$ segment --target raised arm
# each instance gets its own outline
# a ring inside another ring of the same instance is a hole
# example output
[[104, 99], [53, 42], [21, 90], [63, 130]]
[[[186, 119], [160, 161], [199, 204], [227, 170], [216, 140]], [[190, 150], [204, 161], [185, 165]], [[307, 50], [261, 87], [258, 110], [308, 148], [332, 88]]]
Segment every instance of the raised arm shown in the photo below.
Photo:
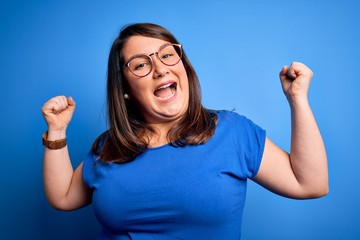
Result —
[[[70, 159], [67, 146], [64, 147], [59, 149], [50, 149], [45, 146], [43, 166], [43, 176], [45, 193], [50, 204], [57, 209], [67, 211], [80, 208], [91, 202], [91, 190], [83, 183], [82, 176], [82, 162], [74, 172]], [[59, 96], [51, 99], [45, 103], [41, 110], [47, 124], [48, 128], [46, 139], [52, 141], [66, 138], [66, 130], [75, 109], [75, 103], [71, 97], [67, 98], [63, 96]]]
[[291, 148], [289, 154], [278, 147], [268, 139], [266, 139], [265, 148], [261, 165], [258, 173], [254, 180], [275, 193], [288, 197], [301, 199], [314, 198], [320, 197], [328, 193], [328, 178], [327, 157], [323, 141], [312, 111], [309, 104], [307, 95], [310, 82], [313, 75], [312, 71], [302, 63], [294, 62], [290, 67], [284, 66], [280, 73], [280, 78], [283, 90], [289, 103], [291, 111]]

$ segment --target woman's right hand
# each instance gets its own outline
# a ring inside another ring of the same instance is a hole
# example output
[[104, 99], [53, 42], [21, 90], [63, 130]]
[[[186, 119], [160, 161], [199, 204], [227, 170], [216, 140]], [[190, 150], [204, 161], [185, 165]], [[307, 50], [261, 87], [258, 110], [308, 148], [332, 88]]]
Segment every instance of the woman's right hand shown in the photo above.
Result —
[[[85, 206], [91, 202], [92, 190], [86, 186], [83, 181], [82, 174], [83, 162], [74, 170], [72, 166], [67, 146], [61, 149], [55, 150], [46, 147], [44, 151], [43, 172], [44, 188], [46, 196], [51, 206], [59, 210], [68, 211], [77, 209]], [[52, 141], [66, 138], [66, 129], [70, 122], [75, 109], [75, 102], [71, 97], [57, 96], [47, 101], [41, 109], [43, 115], [48, 126], [48, 130], [46, 138], [47, 140]]]
[[71, 119], [75, 109], [75, 101], [70, 97], [66, 98], [65, 96], [58, 96], [53, 98], [52, 98], [45, 103], [41, 109], [42, 114], [48, 126], [48, 131], [65, 132], [66, 129]]

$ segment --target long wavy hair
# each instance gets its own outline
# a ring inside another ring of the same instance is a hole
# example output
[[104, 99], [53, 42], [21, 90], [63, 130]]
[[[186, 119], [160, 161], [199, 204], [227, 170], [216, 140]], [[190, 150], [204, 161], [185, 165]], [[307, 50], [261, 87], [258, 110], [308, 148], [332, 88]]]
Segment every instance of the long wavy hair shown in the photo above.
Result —
[[[121, 30], [119, 35], [115, 40], [110, 50], [108, 62], [107, 93], [107, 104], [108, 130], [99, 136], [95, 141], [92, 148], [93, 153], [97, 154], [102, 161], [109, 162], [122, 163], [134, 160], [139, 155], [148, 149], [149, 139], [145, 137], [147, 131], [153, 131], [150, 127], [144, 120], [138, 108], [133, 101], [124, 98], [124, 94], [128, 92], [128, 87], [127, 80], [124, 76], [122, 67], [124, 63], [123, 48], [131, 36], [141, 36], [155, 38], [167, 41], [171, 43], [179, 44], [178, 40], [166, 29], [158, 25], [149, 23], [138, 23], [126, 26]], [[205, 109], [201, 102], [201, 90], [199, 81], [194, 69], [183, 50], [182, 59], [189, 82], [189, 105], [187, 111], [177, 124], [168, 132], [167, 137], [168, 142], [175, 147], [182, 147], [186, 145], [197, 145], [202, 144], [209, 140], [215, 131], [217, 116], [213, 111]]]

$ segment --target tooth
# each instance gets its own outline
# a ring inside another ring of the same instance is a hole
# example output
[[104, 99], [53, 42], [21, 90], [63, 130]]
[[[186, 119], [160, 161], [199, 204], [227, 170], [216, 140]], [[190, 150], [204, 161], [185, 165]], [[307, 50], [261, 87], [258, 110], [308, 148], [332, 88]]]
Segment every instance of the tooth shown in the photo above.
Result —
[[171, 86], [170, 82], [169, 84], [164, 85], [158, 88], [159, 89], [167, 88], [167, 87]]

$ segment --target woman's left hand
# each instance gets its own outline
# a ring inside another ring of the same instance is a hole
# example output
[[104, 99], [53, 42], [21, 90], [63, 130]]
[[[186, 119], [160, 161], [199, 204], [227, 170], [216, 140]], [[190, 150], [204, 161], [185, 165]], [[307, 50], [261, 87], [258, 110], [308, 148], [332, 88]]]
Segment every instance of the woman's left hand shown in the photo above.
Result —
[[280, 77], [283, 89], [291, 107], [291, 140], [290, 155], [285, 151], [273, 143], [267, 137], [259, 171], [254, 180], [263, 186], [280, 195], [293, 198], [302, 199], [315, 198], [323, 196], [328, 193], [328, 174], [326, 150], [318, 127], [307, 98], [308, 90], [313, 73], [306, 65], [298, 62], [293, 62], [290, 67], [284, 66], [280, 73]]
[[290, 103], [302, 99], [306, 99], [307, 101], [307, 96], [310, 83], [311, 79], [312, 79], [313, 73], [307, 66], [299, 62], [293, 62], [290, 67], [286, 66], [283, 67], [279, 75], [284, 93]]

